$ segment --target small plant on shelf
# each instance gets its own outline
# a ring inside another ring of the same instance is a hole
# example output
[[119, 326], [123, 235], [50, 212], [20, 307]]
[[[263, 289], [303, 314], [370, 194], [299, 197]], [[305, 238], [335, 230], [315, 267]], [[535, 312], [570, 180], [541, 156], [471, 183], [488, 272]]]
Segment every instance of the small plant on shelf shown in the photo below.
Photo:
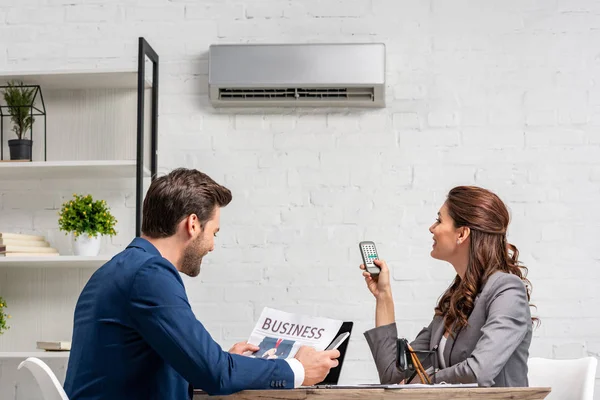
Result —
[[6, 303], [2, 297], [0, 297], [0, 334], [3, 334], [9, 327], [7, 324], [7, 320], [12, 317], [11, 316], [5, 313]]
[[59, 213], [59, 230], [72, 234], [75, 255], [94, 256], [98, 254], [100, 247], [100, 236], [112, 236], [116, 235], [115, 228], [117, 221], [110, 211], [105, 200], [94, 200], [91, 195], [87, 195], [73, 194], [73, 199], [63, 203], [62, 208]]
[[31, 130], [35, 119], [32, 113], [32, 109], [37, 88], [25, 86], [22, 82], [8, 82], [6, 87], [3, 88], [3, 94], [10, 117], [13, 124], [13, 130], [18, 138], [8, 141], [10, 152], [11, 160], [31, 160], [32, 140], [25, 137], [28, 130]]

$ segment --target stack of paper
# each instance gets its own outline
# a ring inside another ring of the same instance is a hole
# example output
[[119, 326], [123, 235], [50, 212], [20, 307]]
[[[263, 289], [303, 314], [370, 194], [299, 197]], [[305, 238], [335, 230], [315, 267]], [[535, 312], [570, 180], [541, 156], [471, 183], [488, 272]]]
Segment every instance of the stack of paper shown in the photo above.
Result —
[[458, 384], [454, 384], [440, 383], [438, 384], [365, 384], [343, 385], [317, 385], [316, 388], [337, 389], [426, 389], [449, 388], [467, 388], [478, 387], [478, 383]]
[[71, 348], [71, 342], [69, 341], [38, 341], [37, 343], [37, 347], [38, 349], [42, 349], [48, 351], [69, 351]]

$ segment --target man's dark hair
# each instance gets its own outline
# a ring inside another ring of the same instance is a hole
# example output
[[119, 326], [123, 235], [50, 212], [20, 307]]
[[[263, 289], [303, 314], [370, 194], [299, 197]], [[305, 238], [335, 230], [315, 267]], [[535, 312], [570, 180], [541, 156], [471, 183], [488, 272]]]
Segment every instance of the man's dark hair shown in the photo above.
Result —
[[217, 183], [207, 175], [195, 169], [178, 168], [163, 176], [159, 177], [152, 181], [143, 203], [142, 226], [142, 232], [147, 236], [153, 238], [165, 238], [175, 234], [177, 225], [191, 214], [196, 214], [203, 229], [206, 223], [213, 215], [216, 206], [224, 207], [230, 203], [232, 199], [231, 191], [225, 187]]

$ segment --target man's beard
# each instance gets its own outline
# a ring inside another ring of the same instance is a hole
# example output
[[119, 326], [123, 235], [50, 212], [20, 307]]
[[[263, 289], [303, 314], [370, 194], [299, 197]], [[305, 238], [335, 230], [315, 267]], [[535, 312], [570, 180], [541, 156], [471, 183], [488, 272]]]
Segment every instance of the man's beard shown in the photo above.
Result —
[[209, 252], [205, 248], [202, 236], [198, 236], [184, 251], [181, 266], [181, 272], [191, 277], [195, 277], [199, 275], [201, 267], [201, 263], [204, 255], [205, 255]]

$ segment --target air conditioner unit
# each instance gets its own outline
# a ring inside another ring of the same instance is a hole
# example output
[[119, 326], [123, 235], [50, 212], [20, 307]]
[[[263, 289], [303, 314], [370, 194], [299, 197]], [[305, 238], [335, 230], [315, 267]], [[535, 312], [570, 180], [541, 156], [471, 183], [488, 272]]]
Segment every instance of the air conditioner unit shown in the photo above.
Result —
[[289, 106], [294, 107], [385, 107], [385, 45], [381, 43], [365, 43], [363, 44], [233, 44], [211, 45], [209, 49], [209, 95], [211, 103], [216, 107], [230, 106], [239, 107]]

